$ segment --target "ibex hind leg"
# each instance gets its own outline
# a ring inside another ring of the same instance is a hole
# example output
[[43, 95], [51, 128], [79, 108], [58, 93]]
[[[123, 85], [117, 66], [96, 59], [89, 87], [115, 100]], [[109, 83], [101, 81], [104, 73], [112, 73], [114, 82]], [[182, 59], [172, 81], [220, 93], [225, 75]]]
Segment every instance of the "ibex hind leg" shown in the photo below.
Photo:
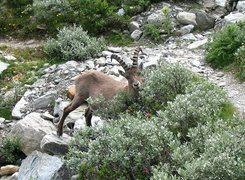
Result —
[[93, 111], [91, 107], [90, 106], [86, 109], [85, 114], [86, 124], [89, 128], [90, 127], [92, 126], [91, 121], [92, 117], [92, 113]]
[[71, 112], [77, 108], [83, 103], [84, 103], [84, 99], [82, 98], [77, 97], [75, 98], [74, 96], [74, 98], [70, 104], [66, 107], [64, 109], [63, 114], [58, 124], [57, 134], [58, 136], [62, 136], [63, 132], [63, 125], [66, 118], [69, 114]]

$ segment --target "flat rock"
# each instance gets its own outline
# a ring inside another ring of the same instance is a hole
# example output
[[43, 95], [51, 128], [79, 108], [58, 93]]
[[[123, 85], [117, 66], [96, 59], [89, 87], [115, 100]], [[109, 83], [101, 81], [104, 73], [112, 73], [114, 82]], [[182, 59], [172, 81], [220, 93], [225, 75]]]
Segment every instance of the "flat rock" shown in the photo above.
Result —
[[65, 180], [70, 179], [70, 176], [68, 171], [64, 163], [60, 158], [55, 156], [51, 156], [45, 153], [37, 152], [39, 151], [34, 151], [33, 153], [29, 155], [26, 159], [24, 159], [22, 163], [19, 171], [18, 180], [36, 179], [41, 180]]
[[9, 65], [8, 63], [2, 62], [0, 60], [0, 74], [5, 70], [6, 70]]
[[107, 49], [110, 51], [114, 53], [118, 53], [122, 52], [122, 48], [120, 47], [108, 47]]
[[43, 137], [43, 138], [40, 145], [41, 149], [45, 152], [52, 155], [63, 155], [68, 152], [68, 145], [71, 139], [71, 137], [65, 134], [64, 134], [60, 137], [54, 134], [48, 134]]
[[195, 49], [200, 47], [201, 46], [202, 46], [208, 42], [208, 40], [206, 37], [205, 39], [197, 41], [196, 41], [193, 43], [187, 46], [189, 47], [186, 48], [191, 49]]
[[16, 57], [15, 57], [11, 55], [6, 55], [3, 57], [7, 60], [16, 60]]
[[49, 134], [56, 133], [56, 129], [54, 125], [52, 123], [41, 118], [41, 114], [34, 112], [33, 112], [17, 122], [13, 127], [10, 133], [10, 136], [18, 136], [20, 139], [21, 145], [21, 149], [27, 156], [31, 153], [36, 150], [41, 150], [40, 147], [40, 143], [43, 137], [47, 134]]

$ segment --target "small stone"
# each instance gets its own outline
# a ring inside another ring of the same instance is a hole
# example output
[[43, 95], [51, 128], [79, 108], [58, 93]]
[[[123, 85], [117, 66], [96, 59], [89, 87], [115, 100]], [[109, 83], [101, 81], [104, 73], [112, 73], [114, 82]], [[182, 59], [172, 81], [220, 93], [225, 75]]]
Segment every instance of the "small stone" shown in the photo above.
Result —
[[109, 57], [108, 56], [110, 57], [113, 53], [109, 51], [102, 51], [102, 55], [105, 57]]
[[208, 40], [206, 37], [205, 39], [197, 41], [196, 41], [193, 43], [187, 46], [189, 47], [186, 48], [191, 49], [195, 49], [200, 47], [201, 46], [202, 46], [208, 42]]
[[11, 55], [6, 55], [3, 57], [7, 60], [16, 60], [16, 57], [15, 57]]
[[223, 77], [224, 75], [224, 73], [222, 72], [218, 72], [216, 76], [219, 77]]
[[51, 122], [54, 118], [47, 110], [45, 113], [41, 114], [41, 117], [46, 120], [51, 120]]
[[108, 47], [108, 49], [107, 47], [108, 51], [110, 51], [114, 53], [118, 53], [122, 52], [122, 48], [120, 47]]
[[226, 82], [222, 82], [218, 83], [219, 88], [220, 87], [222, 87], [226, 86]]
[[136, 30], [136, 29], [140, 29], [140, 26], [138, 22], [137, 21], [133, 21], [129, 23], [129, 31], [132, 32]]
[[138, 30], [133, 31], [131, 35], [131, 37], [132, 39], [137, 41], [138, 40], [140, 39], [143, 33], [143, 31], [136, 29]]

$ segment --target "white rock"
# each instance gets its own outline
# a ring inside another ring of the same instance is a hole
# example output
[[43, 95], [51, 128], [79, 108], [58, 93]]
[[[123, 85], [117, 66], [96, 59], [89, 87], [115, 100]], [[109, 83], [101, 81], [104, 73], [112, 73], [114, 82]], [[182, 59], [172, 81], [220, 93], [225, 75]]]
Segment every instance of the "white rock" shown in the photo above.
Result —
[[12, 117], [15, 119], [20, 119], [25, 115], [22, 113], [22, 109], [24, 109], [28, 103], [24, 98], [23, 96], [20, 100], [21, 101], [18, 101], [14, 107], [14, 109], [12, 111]]
[[60, 137], [56, 136], [58, 135], [50, 134], [48, 134], [43, 137], [43, 138], [40, 145], [41, 149], [45, 152], [54, 155], [63, 155], [68, 152], [68, 145], [71, 139], [71, 137], [66, 134], [64, 134]]
[[9, 65], [10, 64], [6, 63], [0, 61], [0, 74], [5, 70], [6, 70]]
[[215, 0], [216, 5], [223, 7], [225, 7], [226, 0]]
[[10, 136], [17, 136], [20, 138], [21, 146], [21, 150], [27, 155], [36, 150], [41, 150], [40, 147], [40, 143], [43, 137], [47, 134], [55, 133], [56, 129], [52, 123], [41, 118], [41, 114], [33, 112], [25, 117], [14, 125], [10, 133]]
[[181, 37], [181, 39], [186, 40], [194, 40], [194, 41], [198, 39], [195, 37], [196, 36], [192, 34], [194, 33], [188, 33], [190, 34], [186, 34]]
[[118, 53], [122, 52], [122, 48], [120, 47], [108, 47], [107, 49], [110, 51], [114, 53]]
[[178, 31], [182, 34], [181, 35], [189, 34], [188, 33], [192, 32], [193, 28], [194, 30], [194, 25], [191, 24], [181, 27], [182, 28]]
[[[87, 128], [86, 123], [85, 117], [82, 117], [84, 118], [78, 120], [78, 121], [75, 122], [74, 130], [75, 132], [81, 129], [86, 128]], [[92, 116], [92, 121], [91, 119], [92, 127], [98, 126], [102, 126], [104, 123], [104, 122], [100, 117], [96, 116]]]
[[164, 18], [164, 14], [161, 12], [159, 13], [152, 13], [152, 14], [148, 16], [147, 21], [149, 24], [158, 24], [163, 22]]
[[102, 51], [102, 55], [105, 57], [109, 57], [108, 56], [110, 57], [113, 53], [109, 51]]
[[190, 24], [194, 25], [198, 24], [196, 22], [196, 15], [194, 13], [184, 12], [179, 12], [177, 16], [177, 20], [182, 24], [188, 24], [186, 25]]
[[131, 33], [131, 37], [132, 39], [137, 41], [138, 40], [140, 39], [143, 33], [143, 31], [136, 29], [138, 30], [136, 30]]
[[65, 63], [67, 66], [75, 67], [75, 68], [80, 64], [78, 62], [74, 61], [69, 61]]
[[237, 10], [240, 12], [245, 12], [245, 1], [238, 1], [237, 6]]
[[15, 57], [11, 55], [6, 55], [3, 57], [7, 60], [16, 60], [16, 57]]
[[245, 14], [238, 12], [231, 12], [230, 14], [224, 17], [225, 22], [228, 23], [235, 23], [240, 21], [244, 21], [245, 19]]
[[140, 29], [140, 26], [138, 22], [137, 21], [133, 21], [129, 23], [129, 31], [132, 32], [137, 29]]
[[197, 41], [196, 41], [193, 43], [187, 46], [189, 47], [186, 48], [191, 49], [195, 49], [207, 43], [208, 41], [208, 40], [206, 37], [205, 39]]

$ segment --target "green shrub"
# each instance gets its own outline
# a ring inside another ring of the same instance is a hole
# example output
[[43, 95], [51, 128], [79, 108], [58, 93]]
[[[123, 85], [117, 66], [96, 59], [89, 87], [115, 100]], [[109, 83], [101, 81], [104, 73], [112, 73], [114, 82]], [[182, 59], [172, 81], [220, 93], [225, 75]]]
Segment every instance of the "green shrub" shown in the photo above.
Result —
[[156, 69], [150, 69], [145, 72], [143, 76], [144, 82], [143, 88], [140, 92], [139, 101], [137, 106], [140, 106], [138, 110], [144, 110], [151, 113], [155, 114], [159, 110], [163, 110], [169, 101], [173, 101], [178, 94], [184, 94], [187, 86], [194, 81], [198, 79], [195, 75], [188, 70], [178, 65], [170, 64], [162, 61]]
[[160, 34], [160, 30], [161, 26], [156, 24], [147, 24], [144, 26], [145, 36], [146, 36], [148, 37], [152, 40], [156, 42], [157, 42], [159, 41], [161, 37]]
[[13, 8], [19, 8], [25, 6], [29, 4], [32, 4], [33, 0], [6, 0], [5, 3], [8, 7]]
[[60, 59], [67, 60], [84, 60], [90, 57], [94, 57], [96, 56], [103, 50], [105, 46], [104, 41], [102, 38], [98, 38], [90, 37], [87, 33], [81, 26], [75, 26], [65, 27], [63, 29], [59, 30], [59, 32], [56, 39], [49, 39], [44, 46], [44, 49], [47, 54], [53, 57], [62, 58]]
[[[112, 124], [104, 126], [100, 129], [89, 130], [89, 135], [88, 134], [88, 130], [80, 131], [80, 136], [76, 136], [76, 140], [72, 147], [72, 151], [69, 155], [73, 157], [68, 157], [68, 164], [71, 165], [69, 162], [73, 162], [73, 169], [79, 166], [79, 174], [82, 179], [113, 179], [117, 178], [134, 179], [148, 179], [151, 173], [151, 166], [160, 161], [164, 162], [168, 162], [170, 158], [167, 152], [168, 146], [168, 142], [172, 139], [172, 135], [164, 127], [159, 127], [152, 121], [145, 120], [141, 117], [133, 117], [128, 115], [124, 115], [117, 121], [112, 122]], [[74, 155], [74, 151], [80, 153], [75, 153], [75, 154], [80, 156], [80, 163], [76, 165], [77, 160], [73, 161]], [[83, 136], [84, 132], [88, 136]], [[95, 137], [96, 135], [96, 139], [92, 139]], [[86, 149], [86, 151], [80, 151]]]
[[236, 74], [238, 78], [242, 81], [245, 81], [245, 45], [242, 45], [237, 51], [235, 54], [235, 65], [234, 65], [236, 70]]
[[[159, 123], [167, 125], [171, 130], [173, 132], [180, 135], [182, 140], [185, 141], [189, 130], [191, 128], [198, 126], [198, 124], [204, 124], [208, 122], [213, 122], [220, 118], [224, 114], [231, 118], [234, 113], [234, 108], [230, 109], [231, 108], [226, 108], [226, 106], [230, 107], [231, 106], [223, 91], [217, 87], [205, 81], [199, 81], [201, 82], [192, 83], [186, 88], [185, 93], [181, 95], [177, 95], [173, 102], [169, 102], [165, 110], [160, 112], [159, 113]], [[223, 119], [228, 121], [231, 119]], [[225, 111], [229, 110], [228, 113]]]
[[164, 17], [163, 26], [164, 32], [168, 35], [170, 35], [173, 27], [172, 28], [171, 19], [170, 10], [168, 6], [164, 6], [162, 9], [162, 11], [164, 15], [165, 19]]
[[20, 139], [17, 137], [8, 137], [4, 139], [1, 145], [0, 152], [0, 162], [1, 166], [9, 164], [20, 164], [23, 157], [23, 153], [21, 152], [21, 148]]
[[235, 52], [243, 45], [241, 44], [245, 42], [245, 21], [237, 24], [231, 24], [226, 27], [220, 32], [214, 35], [213, 40], [212, 42], [208, 43], [207, 47], [207, 51], [206, 60], [211, 63], [212, 66], [221, 68], [231, 64], [234, 63], [235, 59]]

